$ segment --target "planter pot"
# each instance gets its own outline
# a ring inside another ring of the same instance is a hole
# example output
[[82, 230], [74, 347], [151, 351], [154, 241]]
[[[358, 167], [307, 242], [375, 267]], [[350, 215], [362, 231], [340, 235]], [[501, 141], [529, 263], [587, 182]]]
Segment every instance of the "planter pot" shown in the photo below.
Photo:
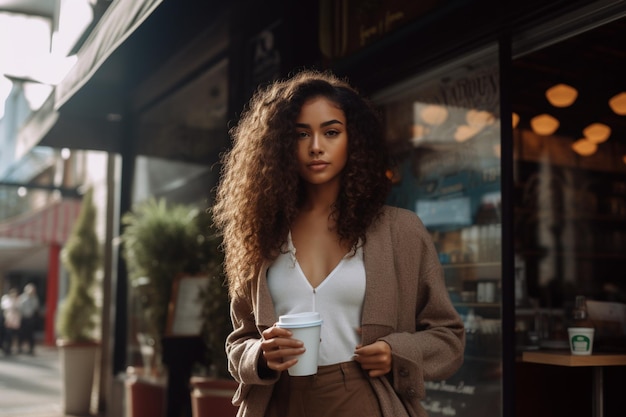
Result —
[[65, 413], [78, 416], [86, 416], [91, 414], [91, 403], [95, 369], [100, 347], [99, 343], [93, 342], [75, 342], [57, 341], [57, 345], [59, 349], [62, 379], [63, 383], [62, 389], [63, 393], [62, 400], [62, 406]]
[[190, 379], [192, 408], [193, 417], [235, 417], [237, 413], [238, 408], [232, 404], [231, 400], [238, 386], [237, 382], [230, 380], [195, 376]]
[[126, 390], [126, 417], [165, 417], [166, 413], [166, 385], [167, 380], [164, 375], [157, 375], [142, 368], [128, 367], [126, 374], [125, 388]]

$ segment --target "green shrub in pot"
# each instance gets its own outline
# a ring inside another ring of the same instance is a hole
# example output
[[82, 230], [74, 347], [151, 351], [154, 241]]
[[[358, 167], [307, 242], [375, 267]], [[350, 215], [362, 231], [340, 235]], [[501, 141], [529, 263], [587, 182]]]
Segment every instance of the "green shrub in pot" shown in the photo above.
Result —
[[[226, 363], [219, 356], [225, 357], [223, 341], [218, 349], [215, 340], [222, 337], [224, 326], [230, 326], [227, 304], [227, 291], [223, 285], [222, 256], [219, 247], [219, 240], [211, 229], [212, 220], [209, 212], [191, 205], [177, 204], [169, 204], [163, 199], [150, 199], [135, 206], [133, 210], [123, 215], [122, 252], [127, 264], [129, 279], [134, 291], [138, 292], [140, 303], [138, 310], [142, 313], [143, 330], [141, 336], [144, 340], [150, 339], [155, 349], [155, 365], [159, 370], [162, 350], [161, 341], [165, 334], [169, 304], [174, 280], [181, 274], [195, 275], [200, 274], [207, 275], [211, 278], [208, 286], [200, 294], [203, 305], [203, 339], [210, 342], [213, 346], [207, 346], [211, 357], [206, 359], [215, 367], [224, 368], [218, 362]], [[219, 332], [215, 326], [221, 322]]]

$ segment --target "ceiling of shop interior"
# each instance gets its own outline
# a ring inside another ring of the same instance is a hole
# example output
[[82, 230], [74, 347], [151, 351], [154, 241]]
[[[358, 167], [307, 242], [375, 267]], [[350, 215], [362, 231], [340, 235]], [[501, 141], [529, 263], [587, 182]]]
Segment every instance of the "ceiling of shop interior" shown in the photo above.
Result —
[[[582, 129], [593, 122], [605, 123], [613, 129], [609, 142], [614, 139], [626, 144], [626, 116], [616, 115], [609, 107], [608, 100], [617, 93], [626, 91], [626, 17], [618, 20], [565, 40], [517, 59], [513, 61], [512, 92], [512, 110], [520, 115], [520, 125], [528, 126], [530, 118], [542, 113], [549, 113], [560, 121], [559, 130], [554, 134], [571, 137], [573, 142], [583, 137]], [[579, 91], [577, 100], [572, 106], [565, 108], [556, 108], [550, 105], [545, 96], [545, 91], [550, 87], [559, 83], [569, 84]]]

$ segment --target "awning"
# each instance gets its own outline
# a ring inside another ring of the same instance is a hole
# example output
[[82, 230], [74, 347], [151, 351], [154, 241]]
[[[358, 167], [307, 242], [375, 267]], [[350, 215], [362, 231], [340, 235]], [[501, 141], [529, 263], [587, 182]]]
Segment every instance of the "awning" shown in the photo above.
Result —
[[18, 161], [25, 157], [34, 147], [38, 145], [40, 141], [45, 135], [55, 124], [58, 119], [58, 112], [54, 110], [54, 94], [51, 94], [37, 111], [32, 113], [26, 123], [20, 129], [17, 136], [15, 148], [15, 153], [14, 160]]
[[64, 244], [67, 240], [80, 211], [82, 200], [76, 199], [63, 199], [40, 210], [23, 215], [0, 224], [0, 238], [16, 239], [22, 241], [26, 240], [38, 244]]
[[78, 51], [76, 64], [58, 85], [49, 100], [22, 126], [17, 139], [18, 154], [23, 155], [35, 146], [92, 150], [119, 153], [125, 150], [123, 117], [138, 110], [132, 96], [134, 88], [151, 77], [201, 32], [207, 29], [225, 6], [223, 2], [211, 0], [113, 0]]
[[145, 20], [164, 0], [116, 0], [108, 8], [77, 54], [78, 58], [77, 63], [57, 87], [55, 91], [55, 108], [58, 109], [66, 103], [68, 99], [90, 79], [105, 61]]
[[[116, 0], [106, 10], [77, 53], [77, 62], [64, 79], [60, 82], [41, 108], [35, 112], [21, 128], [16, 141], [16, 158], [23, 156], [35, 146], [64, 147], [79, 149], [100, 150], [110, 152], [119, 152], [120, 145], [118, 141], [111, 139], [119, 137], [119, 125], [106, 120], [102, 115], [118, 112], [124, 102], [119, 91], [121, 81], [125, 76], [124, 70], [116, 70], [116, 62], [110, 63], [110, 56], [120, 48], [164, 0]], [[93, 82], [88, 99], [79, 101], [76, 106], [78, 112], [65, 112], [61, 118], [60, 109], [91, 80], [99, 78], [98, 82]], [[109, 65], [109, 69], [103, 69], [105, 62]]]
[[37, 146], [58, 148], [63, 147], [73, 149], [82, 149], [111, 152], [119, 152], [120, 142], [110, 139], [119, 137], [120, 124], [107, 122], [107, 120], [81, 117], [77, 115], [67, 114], [62, 117], [54, 107], [54, 94], [51, 94], [39, 110], [33, 113], [26, 123], [21, 127], [18, 133], [16, 143], [15, 159], [19, 160], [23, 158]]

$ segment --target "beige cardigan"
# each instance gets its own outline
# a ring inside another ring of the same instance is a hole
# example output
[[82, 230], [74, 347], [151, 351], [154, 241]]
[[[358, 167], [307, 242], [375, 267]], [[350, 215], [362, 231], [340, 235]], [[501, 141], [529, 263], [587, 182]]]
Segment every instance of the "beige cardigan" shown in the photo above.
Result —
[[[364, 259], [366, 274], [366, 290], [362, 315], [362, 343], [366, 345], [378, 340], [385, 340], [392, 348], [392, 370], [387, 376], [370, 379], [385, 417], [422, 417], [427, 415], [419, 401], [425, 397], [424, 381], [446, 379], [462, 365], [465, 339], [464, 325], [451, 304], [436, 251], [429, 234], [415, 213], [404, 209], [385, 207], [383, 215], [369, 230], [364, 248]], [[263, 417], [279, 374], [275, 373], [263, 379], [259, 375], [257, 367], [260, 353], [260, 335], [263, 330], [273, 325], [277, 320], [266, 280], [266, 266], [259, 273], [258, 280], [250, 284], [248, 296], [234, 298], [231, 303], [231, 316], [234, 329], [226, 341], [230, 372], [240, 385], [232, 403], [239, 406], [238, 416]]]

